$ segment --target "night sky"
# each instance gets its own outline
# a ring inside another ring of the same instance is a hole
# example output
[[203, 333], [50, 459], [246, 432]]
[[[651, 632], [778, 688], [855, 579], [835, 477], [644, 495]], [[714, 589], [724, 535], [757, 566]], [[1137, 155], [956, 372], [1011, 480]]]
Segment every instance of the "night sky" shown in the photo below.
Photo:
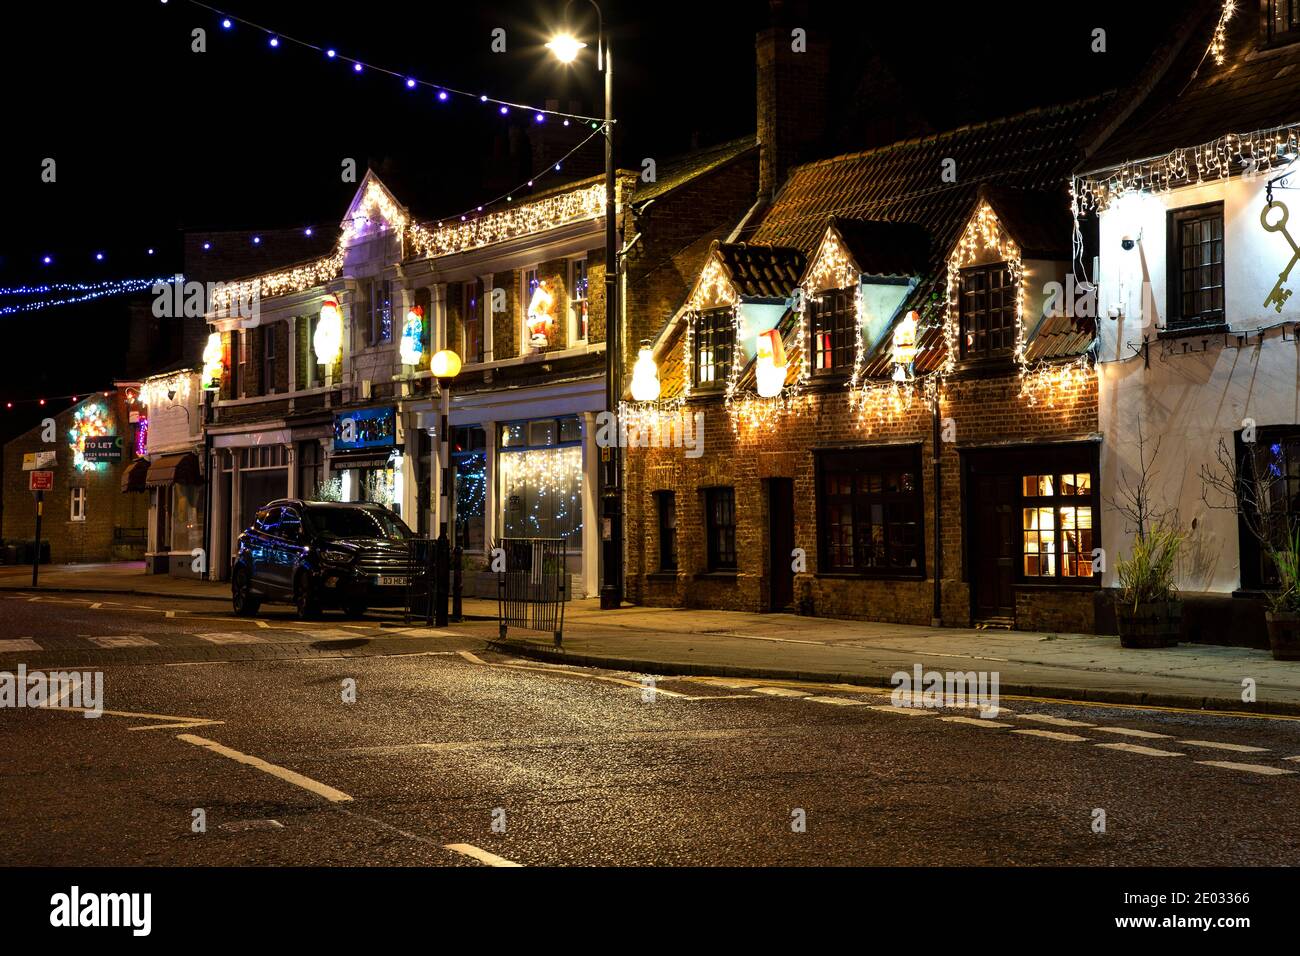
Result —
[[[0, 286], [168, 275], [180, 269], [181, 233], [187, 229], [335, 228], [355, 188], [339, 179], [343, 156], [392, 172], [391, 184], [419, 216], [445, 215], [473, 206], [514, 174], [505, 155], [511, 129], [530, 118], [462, 99], [439, 105], [430, 89], [407, 90], [401, 80], [368, 70], [356, 76], [348, 65], [287, 43], [271, 50], [265, 34], [241, 25], [223, 32], [219, 15], [184, 0], [122, 0], [111, 3], [39, 3], [6, 6], [0, 85], [6, 92], [0, 166], [12, 205], [0, 241]], [[1124, 86], [1183, 17], [1190, 3], [1104, 0], [1088, 4], [984, 3], [813, 4], [810, 28], [822, 24], [834, 38], [833, 71], [842, 78], [872, 50], [891, 67], [911, 102], [937, 129]], [[317, 2], [216, 0], [214, 6], [292, 36], [425, 80], [539, 105], [552, 98], [598, 113], [601, 81], [591, 58], [563, 68], [540, 46], [564, 14], [564, 2], [419, 2], [372, 0], [333, 7]], [[769, 20], [767, 0], [605, 0], [605, 13], [615, 41], [619, 162], [628, 166], [750, 133], [754, 130], [754, 32]], [[5, 316], [0, 386], [0, 438], [8, 438], [43, 414], [34, 399], [105, 387], [121, 372], [125, 305], [119, 300]], [[595, 25], [589, 2], [578, 0], [570, 8], [578, 27]], [[577, 127], [547, 131], [553, 148], [582, 138]], [[207, 53], [191, 53], [191, 29], [207, 28]], [[1107, 29], [1107, 53], [1090, 52], [1091, 31]], [[56, 158], [57, 183], [40, 182], [41, 161]], [[491, 52], [491, 31], [506, 29], [507, 53]], [[592, 140], [582, 158], [598, 169], [600, 140]]]

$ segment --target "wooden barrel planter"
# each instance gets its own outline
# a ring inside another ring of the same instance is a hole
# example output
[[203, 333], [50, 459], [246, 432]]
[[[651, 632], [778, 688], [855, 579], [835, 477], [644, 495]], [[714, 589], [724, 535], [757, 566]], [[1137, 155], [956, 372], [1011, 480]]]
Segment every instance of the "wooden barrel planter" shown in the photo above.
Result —
[[1156, 648], [1176, 646], [1181, 637], [1182, 604], [1181, 600], [1133, 605], [1122, 603], [1116, 604], [1116, 617], [1122, 648]]
[[1273, 658], [1279, 660], [1300, 660], [1300, 612], [1280, 612], [1268, 611], [1265, 616]]

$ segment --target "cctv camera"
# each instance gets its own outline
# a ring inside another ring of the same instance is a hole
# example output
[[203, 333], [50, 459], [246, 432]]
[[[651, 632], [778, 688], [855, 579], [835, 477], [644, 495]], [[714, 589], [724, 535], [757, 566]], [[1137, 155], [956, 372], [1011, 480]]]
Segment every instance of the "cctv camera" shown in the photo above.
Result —
[[1133, 237], [1126, 235], [1121, 238], [1121, 247], [1126, 251], [1130, 251], [1136, 246], [1136, 241]]

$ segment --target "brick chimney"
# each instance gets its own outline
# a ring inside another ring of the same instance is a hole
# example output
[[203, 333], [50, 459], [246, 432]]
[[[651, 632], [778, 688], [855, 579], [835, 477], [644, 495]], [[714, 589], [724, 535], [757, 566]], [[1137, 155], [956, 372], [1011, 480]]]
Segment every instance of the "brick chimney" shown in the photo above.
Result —
[[[828, 44], [814, 29], [806, 0], [770, 0], [773, 25], [758, 33], [756, 40], [757, 79], [757, 131], [760, 148], [759, 197], [769, 198], [781, 184], [791, 166], [814, 157], [827, 132], [829, 56]], [[795, 29], [804, 30], [801, 53], [796, 51]]]

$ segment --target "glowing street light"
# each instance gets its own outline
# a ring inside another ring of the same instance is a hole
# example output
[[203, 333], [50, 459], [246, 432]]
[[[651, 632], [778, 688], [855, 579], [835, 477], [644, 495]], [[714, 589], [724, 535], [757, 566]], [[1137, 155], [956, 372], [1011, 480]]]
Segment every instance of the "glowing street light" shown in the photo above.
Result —
[[584, 42], [579, 40], [569, 33], [565, 33], [557, 35], [544, 45], [561, 61], [566, 64], [574, 62], [581, 50], [588, 45]]

